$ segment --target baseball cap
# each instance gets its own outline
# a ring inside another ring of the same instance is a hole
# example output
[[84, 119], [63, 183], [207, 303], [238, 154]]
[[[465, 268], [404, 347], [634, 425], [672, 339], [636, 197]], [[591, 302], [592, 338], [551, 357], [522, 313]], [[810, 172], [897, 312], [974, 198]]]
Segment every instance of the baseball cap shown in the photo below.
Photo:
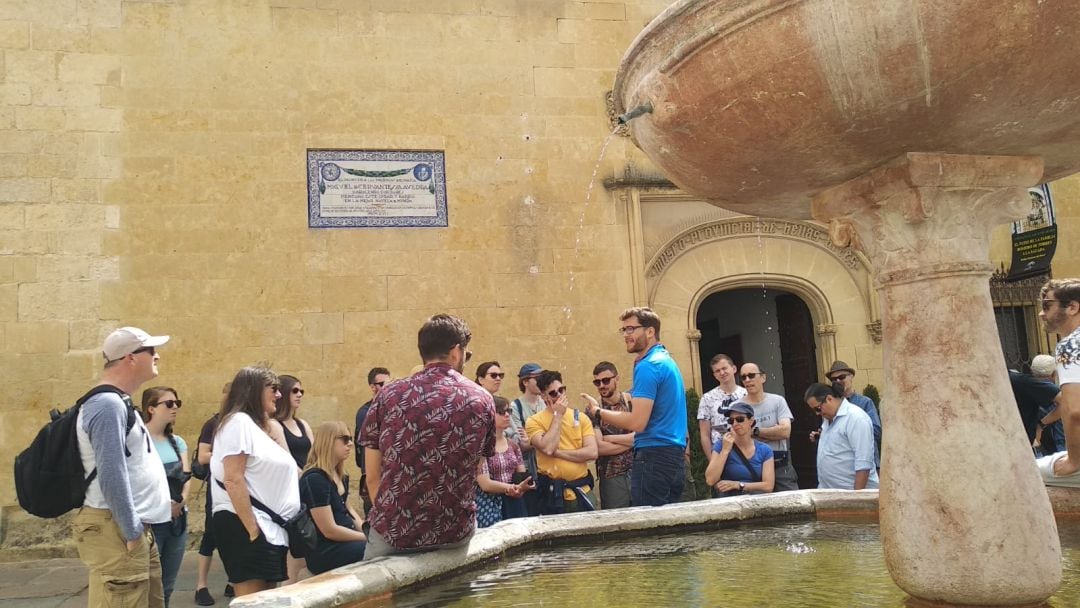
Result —
[[131, 327], [121, 327], [108, 335], [104, 342], [103, 349], [103, 356], [107, 362], [116, 361], [144, 347], [155, 347], [163, 345], [169, 341], [170, 336], [152, 336], [139, 328]]
[[541, 366], [535, 363], [525, 363], [520, 369], [518, 375], [519, 378], [524, 378], [528, 376], [538, 375], [542, 370]]
[[737, 402], [722, 410], [722, 413], [726, 416], [733, 414], [743, 414], [754, 418], [754, 409], [749, 405], [742, 402]]

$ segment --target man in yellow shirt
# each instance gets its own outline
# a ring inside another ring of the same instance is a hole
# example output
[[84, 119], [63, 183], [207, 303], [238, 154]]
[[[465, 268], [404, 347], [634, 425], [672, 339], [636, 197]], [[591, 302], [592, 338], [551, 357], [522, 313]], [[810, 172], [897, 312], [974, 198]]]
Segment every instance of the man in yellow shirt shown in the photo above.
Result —
[[576, 409], [568, 407], [566, 388], [558, 371], [545, 370], [537, 377], [537, 384], [546, 405], [545, 409], [527, 419], [525, 429], [531, 444], [536, 448], [537, 468], [537, 490], [541, 515], [593, 510], [596, 499], [593, 487], [595, 483], [588, 469], [588, 463], [595, 460], [599, 454], [592, 424], [588, 417]]

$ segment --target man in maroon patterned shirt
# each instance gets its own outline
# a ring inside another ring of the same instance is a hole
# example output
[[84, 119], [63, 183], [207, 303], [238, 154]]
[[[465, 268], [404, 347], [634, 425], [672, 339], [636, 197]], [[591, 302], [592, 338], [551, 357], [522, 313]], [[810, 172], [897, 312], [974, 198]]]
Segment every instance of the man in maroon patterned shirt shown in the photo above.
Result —
[[460, 374], [471, 355], [467, 348], [471, 335], [464, 320], [442, 313], [428, 319], [418, 333], [418, 346], [425, 368], [413, 376], [390, 383], [376, 396], [364, 421], [360, 439], [365, 452], [368, 488], [373, 500], [365, 559], [466, 545], [475, 530], [475, 502], [476, 472], [479, 459], [493, 454], [495, 440], [493, 399], [490, 393]]

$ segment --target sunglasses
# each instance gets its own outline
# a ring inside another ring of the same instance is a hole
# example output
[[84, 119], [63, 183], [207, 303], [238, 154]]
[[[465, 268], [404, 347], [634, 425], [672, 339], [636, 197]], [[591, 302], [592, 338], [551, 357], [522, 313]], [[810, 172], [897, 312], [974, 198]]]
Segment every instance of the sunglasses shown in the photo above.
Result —
[[164, 406], [170, 409], [178, 409], [182, 406], [182, 402], [179, 398], [175, 400], [165, 400], [159, 401], [154, 404], [155, 406], [159, 405]]
[[555, 399], [562, 395], [566, 393], [566, 386], [562, 386], [557, 389], [552, 390], [547, 392], [547, 395], [552, 398]]
[[615, 376], [610, 376], [612, 377], [596, 378], [592, 382], [595, 387], [606, 386], [612, 382], [615, 378]]
[[1052, 304], [1056, 302], [1060, 302], [1059, 300], [1049, 299], [1042, 299], [1041, 302], [1041, 308], [1044, 312], [1049, 310], [1052, 308]]
[[850, 377], [850, 374], [844, 373], [840, 374], [837, 374], [829, 379], [833, 382], [841, 382], [845, 380]]
[[276, 383], [269, 383], [265, 385], [266, 388], [270, 388], [274, 393], [280, 392], [280, 384]]
[[486, 375], [490, 378], [500, 380], [504, 378], [506, 374], [505, 373], [491, 372], [490, 372]]
[[353, 439], [351, 435], [339, 435], [337, 438], [342, 441], [347, 445], [349, 445], [353, 443]]
[[740, 375], [739, 378], [744, 381], [749, 379], [753, 379], [763, 374], [763, 373], [758, 372], [756, 373], [748, 373]]
[[373, 386], [382, 387], [386, 384], [386, 381], [378, 381], [380, 382], [376, 382], [372, 383]]
[[303, 389], [299, 387], [294, 387], [291, 389], [291, 393], [303, 396], [305, 393], [304, 389]]
[[131, 354], [134, 355], [142, 353], [149, 352], [152, 356], [156, 356], [156, 352], [155, 347], [143, 347], [133, 351]]
[[497, 407], [495, 410], [496, 414], [501, 416], [506, 415], [510, 413], [510, 410], [507, 408], [502, 408]]
[[749, 418], [745, 416], [732, 416], [727, 418], [728, 422], [732, 424], [737, 423], [742, 423], [746, 422]]

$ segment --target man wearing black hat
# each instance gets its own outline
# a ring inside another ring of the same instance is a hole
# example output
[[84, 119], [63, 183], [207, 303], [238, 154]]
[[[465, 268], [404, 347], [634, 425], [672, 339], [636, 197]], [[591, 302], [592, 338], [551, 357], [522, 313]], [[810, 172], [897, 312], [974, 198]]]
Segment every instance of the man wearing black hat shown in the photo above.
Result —
[[875, 448], [875, 464], [880, 469], [880, 459], [882, 428], [880, 417], [874, 402], [869, 398], [856, 392], [854, 388], [854, 381], [855, 371], [843, 361], [838, 360], [833, 363], [825, 377], [832, 383], [840, 383], [844, 390], [844, 398], [864, 411], [870, 418], [873, 428]]

